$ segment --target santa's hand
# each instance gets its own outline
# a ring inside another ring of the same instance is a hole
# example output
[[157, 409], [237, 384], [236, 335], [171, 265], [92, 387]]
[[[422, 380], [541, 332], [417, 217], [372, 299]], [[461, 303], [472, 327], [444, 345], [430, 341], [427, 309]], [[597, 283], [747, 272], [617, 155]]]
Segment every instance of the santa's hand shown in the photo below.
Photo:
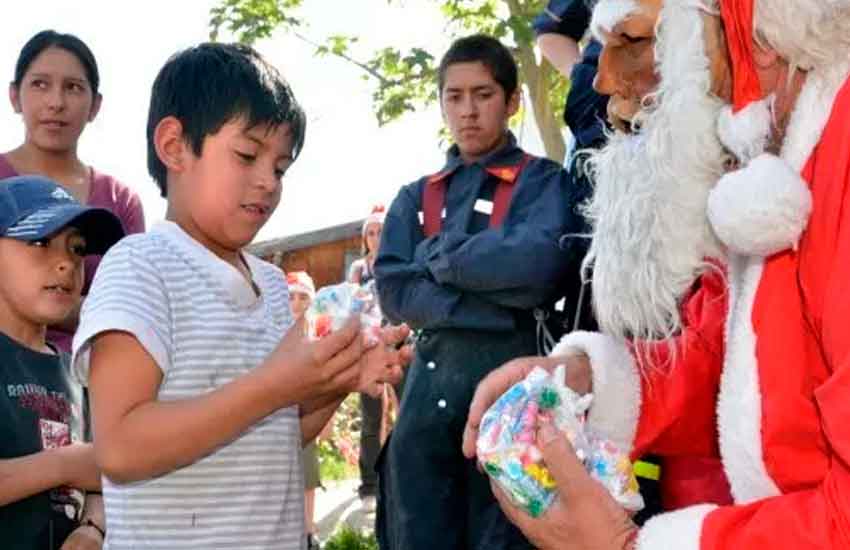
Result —
[[591, 478], [564, 434], [555, 429], [551, 424], [545, 423], [538, 432], [538, 445], [542, 450], [544, 460], [558, 487], [558, 492], [552, 504], [540, 518], [535, 519], [512, 504], [508, 495], [501, 491], [495, 482], [491, 481], [493, 491], [501, 507], [511, 522], [518, 526], [532, 543], [541, 550], [631, 550], [634, 543], [637, 528], [632, 522], [626, 510], [619, 505], [601, 484]]
[[512, 386], [522, 380], [536, 367], [541, 367], [551, 372], [559, 365], [565, 365], [565, 384], [581, 395], [589, 392], [591, 388], [591, 371], [588, 357], [582, 354], [575, 355], [542, 357], [534, 356], [514, 359], [487, 375], [478, 385], [471, 403], [463, 438], [463, 454], [470, 459], [475, 456], [480, 423], [484, 414], [494, 402]]

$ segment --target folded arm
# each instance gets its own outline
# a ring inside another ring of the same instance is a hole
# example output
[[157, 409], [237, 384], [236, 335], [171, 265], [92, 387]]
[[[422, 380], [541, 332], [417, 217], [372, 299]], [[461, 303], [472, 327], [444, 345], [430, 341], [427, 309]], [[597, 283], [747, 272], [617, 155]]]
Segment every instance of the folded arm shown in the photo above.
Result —
[[417, 207], [410, 195], [409, 188], [404, 188], [399, 194], [389, 210], [383, 230], [381, 247], [374, 266], [382, 311], [393, 322], [406, 322], [415, 328], [472, 328], [496, 330], [511, 330], [515, 324], [509, 311], [451, 285], [437, 283], [425, 266], [415, 260], [416, 247], [424, 238], [418, 219]]
[[95, 463], [94, 449], [91, 444], [75, 444], [59, 448], [44, 450], [33, 454], [15, 458], [0, 460], [0, 506], [4, 506], [57, 487], [68, 486], [86, 490], [100, 490], [100, 474]]
[[560, 166], [541, 160], [535, 160], [524, 169], [516, 186], [505, 223], [496, 228], [490, 228], [474, 234], [448, 230], [419, 244], [416, 257], [422, 259], [435, 282], [471, 292], [498, 305], [526, 309], [538, 306], [554, 295], [571, 266], [575, 267], [574, 258], [559, 247], [563, 235], [582, 232], [585, 224], [569, 192], [569, 176]]

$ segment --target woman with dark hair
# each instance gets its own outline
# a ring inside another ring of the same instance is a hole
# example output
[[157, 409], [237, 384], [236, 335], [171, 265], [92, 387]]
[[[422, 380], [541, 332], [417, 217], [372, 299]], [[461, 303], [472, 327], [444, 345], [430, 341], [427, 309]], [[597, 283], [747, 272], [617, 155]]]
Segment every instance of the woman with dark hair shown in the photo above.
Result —
[[[94, 56], [88, 46], [74, 35], [45, 30], [36, 34], [24, 45], [16, 62], [14, 78], [9, 87], [9, 96], [15, 112], [21, 114], [25, 128], [24, 141], [19, 147], [0, 155], [0, 179], [25, 174], [37, 174], [47, 176], [61, 185], [81, 203], [110, 210], [120, 219], [127, 234], [145, 231], [142, 204], [137, 194], [110, 176], [99, 172], [82, 162], [77, 155], [78, 142], [85, 126], [97, 116], [102, 103], [98, 67]], [[68, 352], [78, 320], [78, 309], [60, 326], [52, 327], [47, 339], [61, 350]], [[85, 280], [83, 292], [86, 296], [101, 256], [87, 256], [85, 264]]]

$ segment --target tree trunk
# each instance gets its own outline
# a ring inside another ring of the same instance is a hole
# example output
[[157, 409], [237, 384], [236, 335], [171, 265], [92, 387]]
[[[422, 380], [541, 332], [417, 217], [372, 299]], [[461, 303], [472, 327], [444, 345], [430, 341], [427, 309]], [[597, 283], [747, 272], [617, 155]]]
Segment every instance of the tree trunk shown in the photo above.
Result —
[[[520, 44], [517, 48], [518, 63], [521, 79], [528, 87], [534, 117], [547, 157], [563, 165], [566, 151], [566, 145], [561, 131], [560, 114], [553, 113], [551, 102], [549, 101], [547, 85], [549, 73], [554, 70], [550, 64], [544, 60], [538, 63], [536, 57], [533, 43], [529, 44]], [[517, 0], [507, 0], [510, 14], [516, 17], [523, 17], [523, 11]]]

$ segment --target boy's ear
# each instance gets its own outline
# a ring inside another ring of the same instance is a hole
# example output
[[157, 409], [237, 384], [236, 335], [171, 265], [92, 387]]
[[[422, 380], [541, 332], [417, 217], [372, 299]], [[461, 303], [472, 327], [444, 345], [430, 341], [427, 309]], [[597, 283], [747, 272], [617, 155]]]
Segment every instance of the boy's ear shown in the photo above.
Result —
[[22, 111], [20, 100], [20, 95], [18, 87], [13, 82], [9, 84], [9, 88], [8, 93], [10, 102], [13, 107], [15, 113], [19, 115]]
[[511, 96], [508, 101], [507, 106], [507, 111], [508, 119], [512, 117], [518, 112], [521, 100], [522, 94], [521, 90], [518, 86], [517, 88]]
[[175, 172], [181, 172], [185, 166], [185, 157], [188, 145], [184, 140], [182, 124], [178, 119], [172, 116], [168, 116], [159, 121], [155, 129], [153, 139], [156, 152], [160, 160], [165, 166], [167, 170]]

